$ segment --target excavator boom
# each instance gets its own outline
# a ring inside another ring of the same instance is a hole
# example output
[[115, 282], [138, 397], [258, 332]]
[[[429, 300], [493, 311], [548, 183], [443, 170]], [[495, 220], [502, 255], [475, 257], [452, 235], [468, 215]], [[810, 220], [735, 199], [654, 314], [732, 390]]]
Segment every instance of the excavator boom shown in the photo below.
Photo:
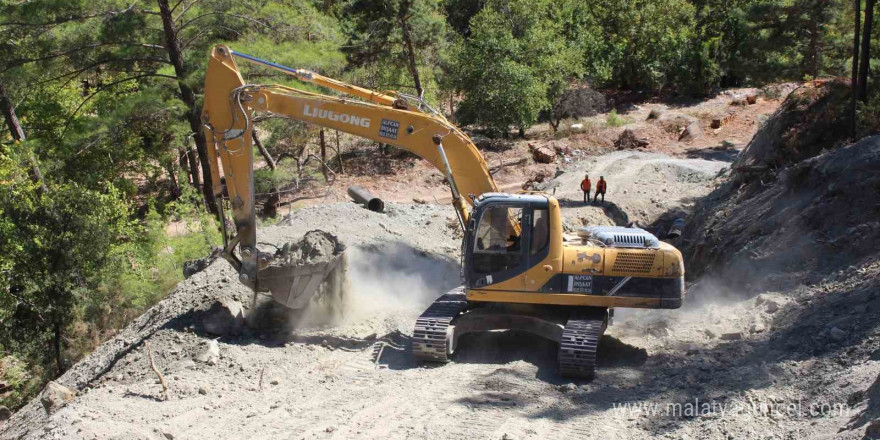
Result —
[[[223, 45], [213, 48], [206, 76], [205, 99], [202, 116], [209, 145], [209, 161], [216, 197], [226, 195], [230, 203], [235, 230], [223, 233], [228, 239], [223, 256], [238, 269], [242, 283], [258, 289], [258, 273], [271, 264], [273, 257], [256, 250], [255, 199], [253, 180], [253, 122], [255, 112], [270, 113], [340, 131], [400, 148], [422, 157], [446, 174], [453, 197], [453, 203], [462, 225], [469, 219], [469, 206], [477, 195], [498, 191], [484, 159], [470, 139], [441, 115], [422, 109], [430, 107], [412, 105], [412, 97], [394, 97], [334, 80], [303, 69], [294, 69], [234, 51]], [[236, 58], [268, 67], [293, 76], [298, 79], [358, 98], [330, 96], [275, 84], [258, 85], [245, 83], [236, 63]], [[221, 183], [219, 162], [222, 166], [225, 188]], [[232, 251], [239, 246], [239, 257]]]

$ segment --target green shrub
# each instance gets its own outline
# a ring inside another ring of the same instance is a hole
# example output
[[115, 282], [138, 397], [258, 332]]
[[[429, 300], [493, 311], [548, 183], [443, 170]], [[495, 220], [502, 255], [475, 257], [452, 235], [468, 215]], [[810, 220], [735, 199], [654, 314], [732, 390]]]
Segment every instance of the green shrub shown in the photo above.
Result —
[[29, 399], [40, 391], [43, 380], [43, 369], [39, 366], [30, 366], [15, 356], [9, 355], [0, 359], [0, 381], [5, 382], [12, 390], [8, 393], [0, 396], [0, 405], [13, 409], [17, 409], [23, 406]]
[[632, 121], [627, 118], [619, 116], [616, 109], [612, 109], [612, 111], [607, 114], [606, 119], [606, 123], [608, 127], [618, 127], [626, 125]]

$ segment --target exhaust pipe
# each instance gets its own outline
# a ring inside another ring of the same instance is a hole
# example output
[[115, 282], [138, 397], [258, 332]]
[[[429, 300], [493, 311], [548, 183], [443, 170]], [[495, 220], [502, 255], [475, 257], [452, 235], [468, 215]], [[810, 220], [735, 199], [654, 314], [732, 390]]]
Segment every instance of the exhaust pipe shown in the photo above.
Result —
[[357, 203], [374, 212], [378, 212], [379, 213], [384, 212], [384, 202], [380, 199], [371, 194], [368, 190], [360, 186], [350, 186], [347, 190], [348, 195]]

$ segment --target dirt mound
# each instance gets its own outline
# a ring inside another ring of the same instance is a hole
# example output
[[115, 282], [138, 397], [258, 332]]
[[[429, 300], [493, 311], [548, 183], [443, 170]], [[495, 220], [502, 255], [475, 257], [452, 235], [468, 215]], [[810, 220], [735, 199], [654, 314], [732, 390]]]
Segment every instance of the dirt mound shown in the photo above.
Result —
[[832, 271], [851, 265], [869, 255], [877, 253], [876, 243], [880, 240], [880, 205], [876, 204], [880, 183], [880, 136], [876, 136], [804, 161], [765, 178], [769, 180], [744, 183], [738, 179], [731, 179], [702, 201], [692, 217], [683, 241], [689, 276], [693, 278], [707, 272], [731, 281], [766, 284], [770, 288], [801, 280], [813, 283]]
[[807, 83], [790, 93], [778, 110], [772, 115], [756, 134], [736, 161], [734, 168], [742, 170], [757, 167], [775, 168], [790, 165], [819, 154], [825, 150], [829, 150], [843, 146], [848, 135], [849, 126], [848, 122], [850, 93], [849, 87], [841, 82]]

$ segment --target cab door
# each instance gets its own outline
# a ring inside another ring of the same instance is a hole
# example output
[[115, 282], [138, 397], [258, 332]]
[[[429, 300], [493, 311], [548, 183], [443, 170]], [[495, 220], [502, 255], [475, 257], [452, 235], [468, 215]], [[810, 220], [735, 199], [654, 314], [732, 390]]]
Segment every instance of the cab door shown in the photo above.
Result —
[[[548, 260], [550, 253], [551, 236], [550, 232], [551, 226], [550, 211], [547, 206], [532, 206], [525, 217], [528, 222], [523, 224], [523, 230], [527, 230], [528, 245], [528, 268], [525, 274], [525, 290], [531, 292], [559, 292], [559, 278], [554, 276], [556, 272]], [[551, 266], [550, 271], [544, 266]]]
[[525, 227], [518, 231], [512, 225], [529, 225], [531, 221], [527, 207], [506, 203], [491, 204], [480, 211], [478, 218], [469, 223], [466, 256], [466, 268], [468, 287], [478, 289], [520, 291], [525, 290], [525, 273], [528, 268], [528, 235]]

